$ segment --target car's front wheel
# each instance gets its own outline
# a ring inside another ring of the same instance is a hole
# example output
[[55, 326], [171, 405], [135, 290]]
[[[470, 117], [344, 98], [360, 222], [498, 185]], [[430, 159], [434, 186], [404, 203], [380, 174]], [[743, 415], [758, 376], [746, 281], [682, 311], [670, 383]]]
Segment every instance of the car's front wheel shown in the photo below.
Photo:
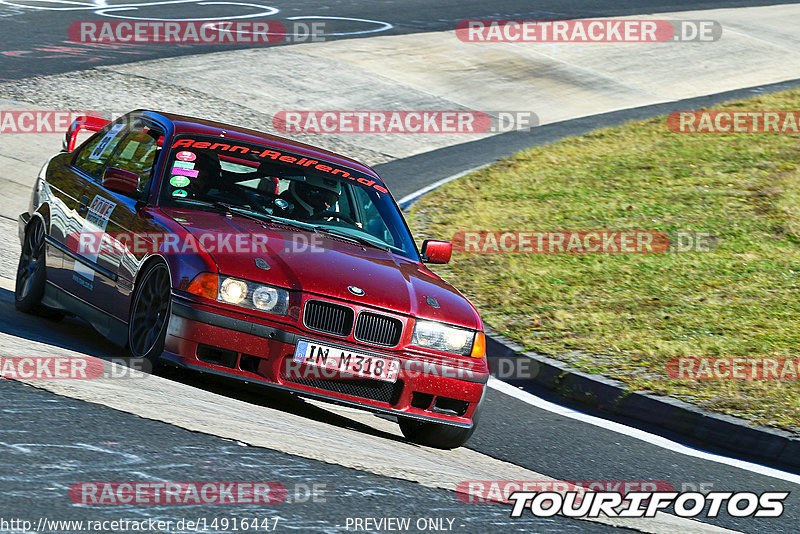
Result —
[[418, 421], [413, 419], [406, 418], [398, 420], [401, 431], [408, 441], [418, 444], [443, 449], [453, 449], [464, 445], [472, 435], [475, 429], [475, 424], [470, 428], [463, 428], [450, 425]]
[[402, 433], [411, 442], [422, 445], [443, 449], [453, 449], [463, 446], [470, 438], [476, 429], [486, 394], [485, 388], [483, 394], [473, 415], [473, 424], [471, 428], [464, 428], [451, 425], [427, 422], [409, 418], [399, 418], [398, 422]]
[[43, 308], [41, 302], [44, 295], [46, 279], [45, 250], [45, 226], [39, 219], [34, 219], [29, 225], [26, 231], [17, 271], [15, 291], [15, 308], [25, 313], [36, 313], [42, 315], [47, 315], [57, 319], [60, 313]]
[[159, 358], [163, 352], [171, 308], [171, 283], [168, 268], [162, 261], [157, 261], [148, 265], [142, 273], [134, 291], [129, 322], [128, 349], [132, 356], [147, 359], [155, 368], [158, 364]]

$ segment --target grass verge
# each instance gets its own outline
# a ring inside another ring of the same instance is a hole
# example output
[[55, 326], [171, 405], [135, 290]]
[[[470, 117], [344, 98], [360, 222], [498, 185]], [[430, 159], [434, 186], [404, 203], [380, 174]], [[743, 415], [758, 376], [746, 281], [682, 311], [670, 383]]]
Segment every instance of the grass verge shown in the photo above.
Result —
[[[450, 238], [460, 231], [651, 230], [669, 232], [708, 232], [717, 238], [715, 251], [653, 254], [455, 254], [452, 264], [435, 269], [472, 299], [487, 324], [530, 350], [561, 359], [580, 369], [617, 378], [633, 389], [674, 396], [709, 409], [800, 433], [800, 382], [796, 380], [676, 380], [666, 375], [666, 362], [677, 357], [797, 358], [800, 345], [800, 135], [779, 134], [688, 135], [669, 132], [664, 117], [597, 131], [519, 153], [427, 194], [410, 209], [409, 221], [417, 237]], [[800, 91], [795, 90], [726, 104], [714, 109], [769, 110], [800, 110]]]

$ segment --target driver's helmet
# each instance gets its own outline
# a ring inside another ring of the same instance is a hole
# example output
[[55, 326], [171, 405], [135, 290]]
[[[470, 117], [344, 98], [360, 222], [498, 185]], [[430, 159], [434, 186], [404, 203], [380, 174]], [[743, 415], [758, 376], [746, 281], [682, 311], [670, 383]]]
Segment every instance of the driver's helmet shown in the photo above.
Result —
[[297, 205], [301, 206], [310, 216], [330, 209], [337, 203], [342, 191], [341, 184], [338, 180], [318, 175], [312, 175], [306, 177], [305, 181], [292, 180], [288, 189], [289, 194], [295, 200]]

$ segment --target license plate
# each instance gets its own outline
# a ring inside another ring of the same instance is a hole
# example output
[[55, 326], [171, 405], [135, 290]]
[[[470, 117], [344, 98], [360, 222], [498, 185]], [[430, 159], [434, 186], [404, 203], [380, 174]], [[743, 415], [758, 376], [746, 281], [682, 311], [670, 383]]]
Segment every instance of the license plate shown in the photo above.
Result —
[[397, 380], [401, 363], [396, 359], [370, 355], [358, 352], [303, 340], [299, 340], [293, 357], [294, 361], [356, 377], [374, 379], [393, 383]]

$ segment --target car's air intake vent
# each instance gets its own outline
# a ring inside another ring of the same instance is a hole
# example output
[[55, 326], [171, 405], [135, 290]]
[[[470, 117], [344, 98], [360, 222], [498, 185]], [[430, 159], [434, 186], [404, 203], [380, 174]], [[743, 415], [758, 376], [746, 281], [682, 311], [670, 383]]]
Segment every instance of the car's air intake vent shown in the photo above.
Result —
[[283, 380], [323, 390], [377, 401], [390, 404], [396, 404], [401, 396], [404, 381], [399, 380], [395, 383], [366, 379], [335, 379], [303, 378], [287, 375], [286, 366], [282, 364], [280, 373]]
[[352, 330], [354, 319], [354, 311], [348, 307], [326, 302], [313, 300], [306, 302], [304, 316], [304, 323], [309, 329], [339, 336], [348, 336]]
[[394, 346], [398, 344], [400, 340], [402, 332], [402, 323], [400, 320], [368, 312], [364, 312], [359, 315], [356, 325], [354, 337], [358, 340], [368, 343], [386, 346]]

